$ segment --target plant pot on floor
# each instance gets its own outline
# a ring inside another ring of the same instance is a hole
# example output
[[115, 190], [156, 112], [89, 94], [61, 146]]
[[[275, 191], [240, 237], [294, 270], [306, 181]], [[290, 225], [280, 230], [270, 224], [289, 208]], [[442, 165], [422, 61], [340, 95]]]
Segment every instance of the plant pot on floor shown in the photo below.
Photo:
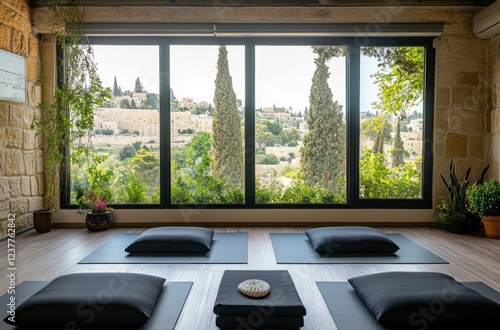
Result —
[[86, 220], [85, 223], [87, 228], [91, 231], [100, 231], [107, 230], [110, 226], [112, 220], [112, 216], [110, 211], [105, 211], [107, 212], [96, 213], [88, 212], [86, 216]]
[[37, 210], [33, 212], [33, 225], [35, 229], [38, 233], [45, 233], [50, 231], [52, 226], [53, 220], [53, 215], [54, 211], [52, 210]]
[[486, 236], [492, 238], [500, 238], [500, 216], [492, 216], [488, 217], [482, 217], [482, 221], [484, 226]]

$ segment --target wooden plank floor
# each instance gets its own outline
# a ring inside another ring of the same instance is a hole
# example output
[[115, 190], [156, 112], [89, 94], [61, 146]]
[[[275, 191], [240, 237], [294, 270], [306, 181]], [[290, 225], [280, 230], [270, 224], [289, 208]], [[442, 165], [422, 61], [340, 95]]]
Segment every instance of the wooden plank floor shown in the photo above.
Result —
[[[104, 232], [90, 232], [85, 229], [53, 229], [50, 233], [38, 234], [32, 230], [16, 236], [17, 283], [27, 280], [47, 281], [63, 274], [79, 272], [92, 272], [119, 271], [145, 273], [163, 277], [170, 281], [190, 281], [194, 283], [179, 320], [176, 329], [197, 329], [204, 330], [215, 329], [215, 316], [212, 311], [220, 279], [225, 269], [249, 269], [264, 270], [285, 269], [289, 271], [307, 311], [304, 329], [336, 329], [335, 324], [326, 306], [316, 285], [316, 281], [344, 281], [353, 276], [386, 271], [436, 271], [448, 274], [460, 281], [482, 281], [500, 292], [500, 240], [486, 238], [482, 234], [466, 235], [451, 234], [436, 228], [377, 228], [383, 232], [395, 232], [400, 233], [420, 244], [449, 262], [449, 264], [425, 264], [421, 265], [389, 264], [364, 264], [280, 265], [276, 264], [268, 232], [303, 232], [310, 227], [296, 228], [241, 227], [229, 228], [214, 228], [216, 232], [245, 231], [249, 233], [249, 249], [248, 264], [236, 265], [205, 264], [105, 265], [80, 265], [76, 263], [116, 234], [122, 232], [143, 232], [143, 228], [126, 229], [122, 228], [110, 229]], [[0, 253], [1, 267], [0, 272], [1, 294], [5, 293], [8, 287], [7, 270], [7, 241], [2, 241]]]

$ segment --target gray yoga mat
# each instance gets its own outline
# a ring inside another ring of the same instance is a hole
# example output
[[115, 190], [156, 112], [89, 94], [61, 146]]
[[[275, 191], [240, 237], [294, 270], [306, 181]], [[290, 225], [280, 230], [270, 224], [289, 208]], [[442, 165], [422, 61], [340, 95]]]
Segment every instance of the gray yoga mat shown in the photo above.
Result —
[[[162, 291], [159, 296], [150, 318], [148, 322], [141, 328], [132, 328], [129, 330], [155, 330], [160, 329], [169, 330], [173, 330], [192, 286], [192, 282], [165, 282]], [[25, 281], [16, 286], [16, 290], [15, 294], [16, 300], [16, 304], [19, 305], [45, 286], [50, 282], [42, 281]], [[4, 315], [0, 321], [0, 329], [7, 330], [20, 329], [3, 322]], [[11, 295], [7, 293], [0, 297], [0, 305], [6, 307]]]
[[[318, 287], [329, 310], [337, 326], [338, 330], [349, 330], [353, 329], [360, 330], [385, 330], [386, 328], [377, 323], [375, 319], [366, 307], [363, 302], [359, 299], [351, 285], [347, 282], [317, 282]], [[500, 303], [500, 293], [485, 284], [481, 282], [461, 282], [463, 284], [487, 297], [495, 302]]]
[[211, 249], [207, 254], [203, 255], [186, 256], [172, 255], [130, 255], [123, 250], [135, 239], [141, 234], [138, 233], [121, 233], [116, 235], [100, 246], [86, 257], [77, 263], [82, 264], [189, 264], [246, 264], [248, 261], [248, 232], [235, 232], [233, 233], [214, 233]]
[[397, 233], [385, 235], [396, 243], [400, 248], [394, 255], [344, 255], [332, 257], [324, 257], [315, 252], [310, 242], [304, 233], [269, 233], [270, 236], [276, 260], [278, 264], [378, 264], [441, 264], [448, 262], [416, 243], [402, 235]]

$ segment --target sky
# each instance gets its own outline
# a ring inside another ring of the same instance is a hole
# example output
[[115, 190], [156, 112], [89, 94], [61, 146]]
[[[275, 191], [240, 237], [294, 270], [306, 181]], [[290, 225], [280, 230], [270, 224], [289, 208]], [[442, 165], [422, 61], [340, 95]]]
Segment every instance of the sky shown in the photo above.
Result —
[[[256, 46], [256, 107], [291, 107], [295, 113], [309, 107], [309, 94], [315, 67], [314, 60], [315, 56], [309, 46]], [[112, 88], [115, 75], [122, 91], [134, 89], [135, 81], [138, 76], [146, 91], [157, 94], [159, 90], [159, 46], [112, 46], [94, 45], [94, 51], [99, 73], [104, 85]], [[193, 98], [195, 102], [205, 101], [213, 104], [214, 86], [218, 53], [218, 46], [184, 46], [172, 45], [170, 51], [171, 86], [178, 101], [183, 97]], [[229, 67], [233, 82], [233, 87], [238, 98], [244, 102], [245, 81], [244, 62], [245, 53], [244, 46], [227, 46]], [[361, 110], [372, 108], [370, 104], [377, 99], [377, 89], [369, 75], [377, 71], [377, 63], [374, 59], [363, 57], [361, 63]], [[329, 85], [333, 93], [333, 99], [343, 105], [345, 111], [346, 87], [345, 58], [334, 58], [328, 63], [330, 72]]]

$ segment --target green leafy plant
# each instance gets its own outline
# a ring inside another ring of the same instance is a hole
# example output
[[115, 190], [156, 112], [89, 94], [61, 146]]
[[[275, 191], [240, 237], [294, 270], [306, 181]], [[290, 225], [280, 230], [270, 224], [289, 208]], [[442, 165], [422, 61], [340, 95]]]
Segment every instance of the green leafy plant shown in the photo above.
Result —
[[471, 213], [476, 214], [482, 217], [496, 216], [500, 214], [500, 182], [492, 179], [481, 184], [477, 183], [470, 187], [467, 191], [468, 209]]
[[[54, 23], [52, 31], [57, 46], [65, 55], [58, 58], [59, 65], [65, 69], [64, 77], [58, 77], [52, 100], [45, 100], [38, 105], [42, 112], [42, 116], [34, 116], [31, 128], [36, 130], [36, 134], [43, 137], [45, 181], [45, 202], [47, 209], [53, 209], [57, 210], [58, 206], [60, 181], [65, 178], [58, 175], [61, 167], [66, 166], [68, 161], [76, 166], [90, 162], [96, 164], [102, 162], [103, 158], [96, 154], [91, 144], [94, 127], [94, 105], [101, 104], [111, 97], [111, 89], [103, 87], [99, 77], [93, 55], [93, 51], [88, 39], [83, 36], [83, 14], [77, 6], [65, 6], [66, 1], [60, 0], [52, 0], [49, 4], [49, 8], [53, 15]], [[39, 80], [43, 80], [43, 73]]]
[[[463, 232], [469, 232], [477, 230], [480, 224], [480, 219], [478, 218], [468, 210], [467, 201], [467, 189], [470, 183], [469, 179], [472, 168], [470, 166], [467, 170], [463, 180], [459, 180], [456, 172], [456, 168], [453, 159], [450, 163], [449, 172], [449, 180], [448, 182], [442, 174], [440, 176], [448, 192], [449, 198], [442, 201], [439, 207], [439, 211], [437, 215], [438, 222], [441, 227], [449, 231], [458, 233]], [[490, 165], [487, 165], [483, 170], [480, 178], [475, 184], [481, 184]]]

